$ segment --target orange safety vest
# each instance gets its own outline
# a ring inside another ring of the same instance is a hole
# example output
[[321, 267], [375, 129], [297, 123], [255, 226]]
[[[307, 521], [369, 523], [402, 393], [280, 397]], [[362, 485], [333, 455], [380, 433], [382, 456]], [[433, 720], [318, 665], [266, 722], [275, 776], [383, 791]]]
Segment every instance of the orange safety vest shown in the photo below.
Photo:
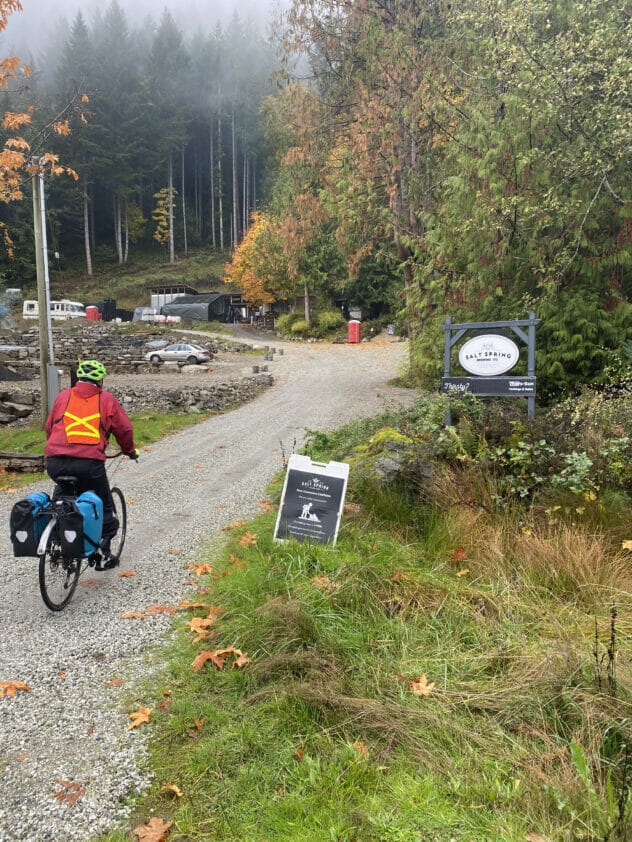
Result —
[[78, 444], [99, 446], [101, 439], [100, 392], [87, 398], [78, 397], [73, 388], [63, 417], [64, 428], [68, 444]]

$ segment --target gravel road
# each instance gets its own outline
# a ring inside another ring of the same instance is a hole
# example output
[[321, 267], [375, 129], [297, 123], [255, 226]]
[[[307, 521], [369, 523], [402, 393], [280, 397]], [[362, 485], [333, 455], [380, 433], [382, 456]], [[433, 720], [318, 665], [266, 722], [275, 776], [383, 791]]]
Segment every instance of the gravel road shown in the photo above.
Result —
[[[267, 364], [275, 379], [273, 387], [237, 410], [210, 419], [153, 445], [137, 464], [116, 459], [117, 471], [111, 481], [123, 488], [128, 501], [128, 538], [119, 570], [85, 574], [70, 605], [57, 615], [46, 610], [38, 590], [36, 559], [13, 559], [8, 534], [8, 515], [16, 496], [0, 492], [0, 562], [6, 570], [0, 581], [0, 681], [23, 681], [32, 689], [0, 700], [0, 842], [84, 841], [113, 828], [127, 817], [124, 797], [149, 785], [149, 774], [143, 770], [146, 736], [137, 730], [128, 730], [128, 712], [147, 701], [133, 692], [138, 680], [152, 671], [156, 650], [168, 635], [171, 618], [163, 614], [142, 621], [121, 619], [122, 611], [139, 611], [152, 604], [174, 604], [189, 593], [187, 564], [225, 524], [254, 515], [267, 483], [281, 467], [282, 451], [287, 455], [300, 446], [305, 429], [330, 429], [358, 416], [372, 414], [386, 407], [410, 403], [414, 396], [410, 391], [387, 386], [407, 354], [407, 344], [381, 337], [369, 344], [349, 345], [282, 343], [241, 329], [239, 338], [283, 348], [285, 353]], [[65, 792], [81, 794], [72, 806], [63, 796]], [[139, 575], [121, 579], [119, 571], [133, 570]], [[251, 373], [252, 358], [244, 361], [243, 374]], [[49, 483], [31, 488], [51, 490]]]

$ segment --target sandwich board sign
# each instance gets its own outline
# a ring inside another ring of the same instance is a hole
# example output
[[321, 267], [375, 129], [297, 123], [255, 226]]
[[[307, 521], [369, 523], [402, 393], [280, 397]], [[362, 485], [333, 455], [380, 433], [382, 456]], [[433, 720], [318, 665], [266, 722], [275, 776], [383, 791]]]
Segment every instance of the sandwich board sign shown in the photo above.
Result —
[[332, 461], [326, 464], [315, 462], [306, 456], [294, 454], [289, 458], [282, 496], [273, 539], [279, 541], [294, 538], [300, 541], [309, 540], [335, 545], [339, 528], [344, 502], [349, 473], [349, 464]]

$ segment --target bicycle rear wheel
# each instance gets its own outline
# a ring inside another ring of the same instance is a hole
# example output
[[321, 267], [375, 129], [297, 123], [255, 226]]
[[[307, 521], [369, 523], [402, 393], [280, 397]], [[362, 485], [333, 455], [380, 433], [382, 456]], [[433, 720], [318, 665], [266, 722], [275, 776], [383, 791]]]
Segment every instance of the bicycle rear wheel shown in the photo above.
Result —
[[110, 549], [112, 555], [120, 559], [125, 541], [126, 533], [126, 506], [125, 499], [121, 490], [117, 487], [112, 487], [111, 492], [114, 508], [114, 516], [119, 521], [119, 525], [117, 533], [111, 540]]
[[60, 611], [69, 603], [75, 591], [81, 572], [81, 559], [71, 559], [63, 557], [59, 545], [52, 539], [48, 544], [44, 555], [40, 556], [39, 565], [39, 585], [43, 601], [51, 611]]

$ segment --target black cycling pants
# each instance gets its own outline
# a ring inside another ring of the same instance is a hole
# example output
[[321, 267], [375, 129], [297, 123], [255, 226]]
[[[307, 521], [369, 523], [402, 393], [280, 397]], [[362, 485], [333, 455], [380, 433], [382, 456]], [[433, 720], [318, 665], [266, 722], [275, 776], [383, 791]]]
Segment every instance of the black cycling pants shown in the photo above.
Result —
[[[114, 515], [113, 501], [104, 462], [100, 460], [62, 456], [54, 456], [46, 458], [46, 469], [50, 477], [55, 481], [60, 476], [74, 476], [78, 478], [78, 494], [89, 490], [96, 493], [103, 501], [103, 522], [102, 539], [114, 537], [118, 528], [118, 522]], [[60, 495], [60, 487], [56, 486], [53, 498]]]

